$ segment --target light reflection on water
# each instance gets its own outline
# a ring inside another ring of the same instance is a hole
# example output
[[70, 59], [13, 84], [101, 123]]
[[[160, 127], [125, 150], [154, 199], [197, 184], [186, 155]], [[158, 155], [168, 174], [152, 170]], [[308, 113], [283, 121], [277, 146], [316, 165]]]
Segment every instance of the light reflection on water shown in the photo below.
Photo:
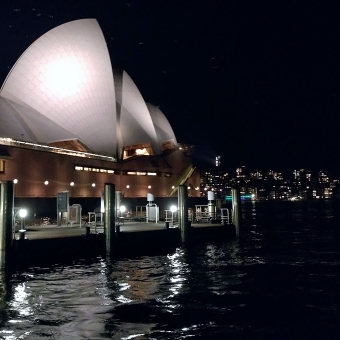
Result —
[[[24, 339], [180, 339], [189, 337], [243, 339], [293, 339], [326, 337], [332, 339], [340, 335], [338, 323], [339, 315], [339, 293], [340, 275], [338, 269], [340, 263], [339, 236], [340, 209], [333, 203], [318, 203], [282, 202], [275, 205], [255, 203], [244, 206], [244, 220], [240, 238], [235, 240], [218, 240], [189, 246], [183, 245], [163, 255], [143, 256], [112, 260], [100, 257], [90, 260], [79, 260], [67, 265], [55, 264], [45, 268], [32, 267], [22, 271], [0, 276], [0, 338], [9, 340]], [[304, 217], [303, 211], [309, 212]]]

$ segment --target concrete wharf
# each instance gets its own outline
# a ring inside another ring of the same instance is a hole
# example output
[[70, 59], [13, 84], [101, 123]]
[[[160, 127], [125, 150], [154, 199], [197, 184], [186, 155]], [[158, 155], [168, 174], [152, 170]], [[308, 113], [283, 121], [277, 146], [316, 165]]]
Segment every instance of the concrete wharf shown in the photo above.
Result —
[[[34, 261], [44, 261], [53, 258], [62, 258], [89, 257], [105, 254], [105, 237], [103, 225], [96, 227], [91, 226], [89, 234], [83, 224], [74, 224], [71, 226], [44, 225], [30, 226], [26, 226], [25, 239], [20, 239], [20, 232], [15, 233], [13, 252], [13, 259], [18, 264]], [[120, 231], [115, 234], [111, 255], [120, 257], [121, 256], [139, 255], [164, 252], [171, 248], [181, 246], [181, 230], [176, 225], [166, 228], [164, 220], [157, 223], [149, 222], [128, 222], [120, 225]], [[232, 239], [235, 234], [235, 227], [232, 225], [224, 225], [217, 223], [194, 223], [190, 229], [190, 234], [186, 243], [187, 244], [211, 240], [225, 240]]]
[[[86, 229], [83, 222], [81, 225], [77, 224], [57, 226], [56, 224], [27, 226], [25, 235], [28, 240], [37, 240], [61, 238], [77, 237], [86, 235]], [[127, 221], [120, 225], [120, 233], [127, 233], [142, 232], [166, 230], [165, 222], [161, 221], [157, 223], [153, 222], [143, 222]], [[219, 223], [195, 223], [190, 226], [194, 229], [199, 228], [227, 228]], [[93, 225], [89, 225], [91, 234], [100, 234], [104, 232], [103, 226], [99, 225], [95, 226]], [[178, 225], [170, 225], [169, 229], [178, 229]], [[20, 238], [19, 231], [18, 230], [15, 234], [15, 240]]]
[[[215, 212], [210, 214], [208, 219], [189, 218], [188, 196], [187, 187], [183, 185], [178, 186], [178, 200], [177, 219], [178, 225], [174, 225], [173, 213], [170, 220], [166, 217], [164, 222], [153, 223], [149, 220], [157, 221], [159, 217], [158, 208], [150, 209], [152, 203], [148, 203], [150, 212], [155, 212], [155, 215], [146, 213], [144, 217], [137, 216], [134, 221], [115, 216], [116, 205], [115, 200], [115, 186], [111, 183], [106, 183], [104, 189], [104, 214], [100, 216], [100, 221], [96, 221], [96, 213], [94, 221], [90, 221], [90, 212], [88, 221], [83, 224], [81, 209], [73, 209], [72, 218], [64, 220], [72, 224], [62, 225], [62, 212], [71, 214], [67, 200], [60, 200], [58, 195], [57, 225], [43, 224], [25, 225], [26, 209], [20, 209], [21, 229], [16, 229], [14, 217], [13, 183], [0, 181], [0, 267], [4, 268], [12, 263], [21, 264], [32, 258], [43, 260], [56, 256], [71, 259], [74, 255], [86, 258], [100, 254], [108, 256], [123, 256], [129, 254], [141, 255], [141, 251], [146, 252], [162, 251], [184, 244], [194, 244], [198, 241], [217, 240], [225, 240], [239, 234], [240, 207], [239, 200], [239, 189], [233, 189], [234, 194], [232, 224], [229, 219], [225, 220], [222, 213], [220, 223], [216, 218]], [[212, 203], [208, 200], [211, 208], [215, 209]], [[74, 210], [77, 212], [73, 217]], [[194, 221], [202, 223], [191, 223]], [[149, 198], [149, 202], [154, 200]]]

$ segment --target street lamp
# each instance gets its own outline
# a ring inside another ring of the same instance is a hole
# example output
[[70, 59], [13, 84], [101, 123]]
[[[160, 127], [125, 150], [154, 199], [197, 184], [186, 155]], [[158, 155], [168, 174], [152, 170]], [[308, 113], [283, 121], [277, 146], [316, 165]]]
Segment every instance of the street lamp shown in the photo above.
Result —
[[177, 206], [173, 205], [170, 207], [170, 210], [172, 214], [172, 221], [174, 225], [174, 214], [177, 210]]
[[14, 179], [13, 181], [14, 185], [14, 197], [16, 194], [16, 184], [18, 183], [18, 179]]
[[47, 197], [47, 187], [49, 183], [50, 182], [46, 180], [44, 183], [45, 187], [45, 197]]
[[70, 196], [72, 196], [72, 189], [71, 191], [72, 187], [76, 184], [73, 182], [74, 181], [70, 182], [71, 189], [70, 190]]
[[27, 215], [27, 210], [25, 209], [20, 209], [19, 211], [19, 215], [21, 219], [21, 229], [24, 230], [25, 226], [25, 218]]
[[121, 207], [120, 205], [119, 211], [120, 209], [120, 214], [121, 216], [125, 213], [126, 209], [126, 207], [122, 205]]

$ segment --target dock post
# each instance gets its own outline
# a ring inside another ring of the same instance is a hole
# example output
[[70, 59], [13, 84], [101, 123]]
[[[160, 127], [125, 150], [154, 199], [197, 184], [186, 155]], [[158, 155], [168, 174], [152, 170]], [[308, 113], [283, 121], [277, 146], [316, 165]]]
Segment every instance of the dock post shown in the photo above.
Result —
[[178, 188], [178, 219], [179, 225], [181, 232], [181, 238], [182, 242], [186, 242], [190, 227], [188, 219], [188, 190], [186, 185], [180, 185]]
[[208, 191], [208, 209], [209, 217], [214, 220], [216, 219], [216, 204], [215, 193], [212, 191]]
[[0, 181], [0, 269], [5, 268], [9, 260], [9, 256], [10, 254], [13, 241], [13, 213], [14, 203], [13, 184], [12, 182]]
[[115, 185], [111, 183], [104, 183], [104, 205], [105, 209], [104, 218], [104, 230], [105, 234], [106, 252], [111, 253], [113, 241], [115, 237]]
[[115, 194], [115, 210], [116, 208], [115, 212], [116, 216], [120, 216], [120, 209], [122, 197], [122, 192], [120, 191], [116, 191]]
[[236, 235], [237, 236], [239, 236], [239, 229], [241, 222], [241, 209], [240, 190], [237, 188], [232, 188], [232, 222], [235, 227]]

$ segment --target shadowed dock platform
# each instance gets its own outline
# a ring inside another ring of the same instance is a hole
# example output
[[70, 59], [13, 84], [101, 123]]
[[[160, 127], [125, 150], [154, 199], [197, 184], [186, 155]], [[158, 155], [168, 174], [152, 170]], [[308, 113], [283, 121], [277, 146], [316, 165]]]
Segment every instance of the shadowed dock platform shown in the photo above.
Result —
[[[99, 254], [105, 254], [105, 237], [103, 227], [91, 228], [91, 233], [87, 235], [85, 227], [79, 225], [69, 226], [46, 225], [34, 226], [27, 226], [25, 240], [20, 240], [20, 236], [18, 232], [15, 234], [15, 238], [13, 250], [15, 263], [23, 263], [32, 259], [42, 261], [49, 258], [61, 257], [65, 258], [70, 257], [80, 257], [96, 256]], [[154, 223], [136, 222], [125, 222], [124, 225], [120, 225], [120, 232], [115, 234], [111, 255], [118, 256], [139, 255], [165, 252], [171, 248], [182, 245], [181, 234], [181, 230], [176, 226], [165, 228], [165, 222]], [[191, 226], [187, 243], [205, 242], [211, 240], [225, 240], [232, 239], [235, 234], [235, 229], [232, 225], [228, 225], [201, 223], [198, 223]]]
[[[50, 225], [28, 226], [26, 228], [26, 238], [29, 240], [38, 240], [58, 238], [62, 238], [77, 237], [86, 235], [86, 229], [83, 224], [81, 226], [78, 224], [58, 226], [52, 224]], [[127, 233], [167, 230], [163, 221], [157, 223], [151, 222], [148, 223], [144, 222], [125, 222], [124, 224], [120, 224], [120, 233]], [[195, 223], [190, 226], [194, 229], [202, 229], [209, 228], [212, 232], [212, 229], [228, 228], [232, 225], [223, 225], [215, 223]], [[91, 225], [91, 234], [99, 234], [104, 232], [103, 227], [99, 226], [95, 227]], [[178, 229], [178, 225], [171, 226], [171, 224], [169, 229]], [[16, 232], [15, 237], [17, 240], [19, 237], [19, 232]]]

